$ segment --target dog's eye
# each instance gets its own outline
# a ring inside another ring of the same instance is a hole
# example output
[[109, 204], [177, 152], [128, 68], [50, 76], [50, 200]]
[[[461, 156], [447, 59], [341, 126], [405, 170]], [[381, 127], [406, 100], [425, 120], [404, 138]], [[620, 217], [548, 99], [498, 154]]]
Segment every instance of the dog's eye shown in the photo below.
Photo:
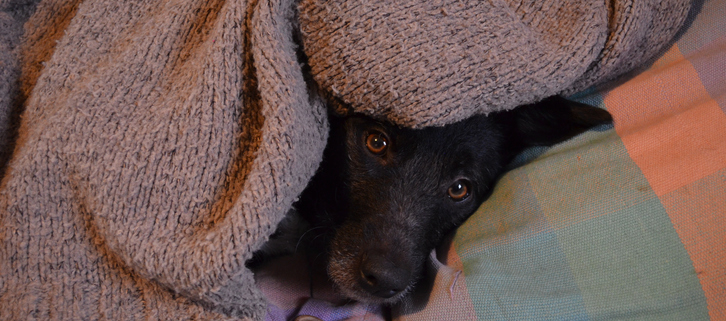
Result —
[[373, 132], [367, 136], [366, 145], [370, 152], [374, 154], [379, 155], [383, 154], [386, 150], [388, 145], [388, 140], [385, 134], [378, 132]]
[[462, 179], [458, 180], [448, 188], [448, 195], [452, 200], [457, 201], [462, 201], [469, 197], [469, 181]]

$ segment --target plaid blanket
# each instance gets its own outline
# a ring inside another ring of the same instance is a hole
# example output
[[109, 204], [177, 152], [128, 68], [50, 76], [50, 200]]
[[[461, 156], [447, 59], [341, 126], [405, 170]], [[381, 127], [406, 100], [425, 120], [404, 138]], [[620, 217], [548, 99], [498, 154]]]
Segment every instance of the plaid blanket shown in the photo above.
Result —
[[[391, 316], [398, 320], [590, 320], [726, 320], [726, 128], [726, 1], [713, 0], [705, 2], [690, 26], [673, 46], [649, 67], [619, 83], [578, 94], [573, 99], [605, 108], [614, 115], [614, 128], [598, 128], [552, 148], [529, 150], [516, 161], [521, 164], [503, 177], [489, 200], [432, 257], [428, 278], [409, 300], [391, 308]], [[299, 306], [283, 305], [286, 290], [276, 290], [262, 286], [273, 304], [269, 308], [268, 319], [284, 319], [299, 314], [310, 314], [326, 320], [357, 319], [374, 320], [383, 318], [381, 307], [350, 304], [339, 306], [324, 303], [317, 299], [298, 298]]]

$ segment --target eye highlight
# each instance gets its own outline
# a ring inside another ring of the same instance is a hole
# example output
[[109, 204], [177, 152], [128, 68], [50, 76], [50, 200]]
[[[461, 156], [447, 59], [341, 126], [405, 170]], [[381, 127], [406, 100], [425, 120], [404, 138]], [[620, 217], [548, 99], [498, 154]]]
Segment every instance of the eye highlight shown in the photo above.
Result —
[[387, 150], [388, 144], [388, 139], [386, 135], [380, 132], [372, 132], [367, 136], [366, 141], [366, 146], [370, 152], [376, 155], [382, 155]]
[[469, 181], [464, 179], [460, 179], [453, 183], [448, 189], [448, 195], [452, 200], [457, 202], [462, 201], [468, 198], [470, 194], [470, 185]]

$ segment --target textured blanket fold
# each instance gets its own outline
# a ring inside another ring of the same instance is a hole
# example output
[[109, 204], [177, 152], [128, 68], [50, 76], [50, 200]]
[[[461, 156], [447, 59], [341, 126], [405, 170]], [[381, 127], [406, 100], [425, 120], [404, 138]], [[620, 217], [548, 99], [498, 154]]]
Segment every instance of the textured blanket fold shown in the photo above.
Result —
[[681, 26], [691, 6], [691, 2], [682, 0], [654, 1], [619, 0], [603, 1], [556, 0], [550, 1], [501, 0], [497, 1], [331, 1], [303, 0], [300, 7], [305, 50], [309, 58], [316, 81], [337, 94], [359, 112], [385, 117], [394, 122], [411, 127], [448, 124], [476, 114], [508, 109], [562, 93], [569, 94], [612, 79], [645, 63], [669, 43]]
[[309, 98], [291, 40], [292, 4], [279, 2], [249, 3], [242, 1], [86, 1], [73, 3], [48, 1], [39, 3], [35, 14], [27, 23], [26, 53], [52, 39], [33, 38], [33, 30], [52, 30], [60, 22], [45, 17], [52, 12], [73, 12], [60, 24], [66, 27], [28, 97], [17, 147], [3, 184], [2, 197], [2, 283], [0, 306], [16, 308], [3, 310], [3, 318], [48, 317], [130, 319], [152, 316], [175, 320], [187, 318], [220, 318], [215, 313], [258, 319], [264, 315], [264, 303], [244, 263], [266, 238], [285, 213], [319, 163], [326, 136], [325, 113], [321, 104]]
[[[0, 160], [9, 157], [0, 192], [0, 319], [180, 319], [263, 318], [265, 303], [244, 263], [268, 237], [313, 174], [321, 158], [327, 133], [324, 103], [308, 88], [298, 57], [292, 31], [297, 25], [294, 0], [205, 1], [199, 0], [41, 0], [0, 0]], [[667, 45], [683, 21], [691, 4], [684, 0], [585, 2], [574, 1], [408, 2], [338, 2], [306, 0], [301, 3], [299, 24], [314, 79], [326, 90], [359, 111], [414, 127], [446, 124], [474, 114], [509, 108], [553, 94], [579, 90], [637, 67]], [[24, 110], [17, 135], [13, 134], [12, 112]]]

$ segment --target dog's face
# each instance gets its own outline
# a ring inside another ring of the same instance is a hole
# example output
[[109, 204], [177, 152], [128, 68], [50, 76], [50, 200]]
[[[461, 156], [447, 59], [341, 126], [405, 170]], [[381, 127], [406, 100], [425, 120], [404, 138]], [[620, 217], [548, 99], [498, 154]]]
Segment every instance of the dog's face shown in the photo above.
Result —
[[601, 110], [592, 111], [599, 115], [583, 122], [570, 108], [545, 111], [564, 115], [541, 121], [538, 109], [520, 107], [520, 111], [502, 113], [489, 116], [477, 116], [451, 125], [413, 130], [358, 115], [332, 120], [331, 136], [323, 165], [297, 205], [301, 214], [318, 227], [327, 256], [328, 274], [343, 294], [351, 298], [366, 302], [388, 303], [397, 301], [408, 293], [422, 273], [427, 256], [446, 234], [470, 216], [486, 198], [503, 169], [515, 154], [528, 145], [529, 140], [545, 140], [537, 144], [550, 144], [570, 137], [596, 124], [608, 121]]
[[345, 119], [345, 153], [348, 157], [345, 170], [349, 203], [347, 211], [340, 218], [339, 225], [330, 245], [329, 272], [331, 277], [349, 297], [367, 301], [394, 301], [408, 291], [421, 271], [427, 255], [441, 240], [445, 233], [461, 223], [477, 208], [504, 164], [501, 155], [502, 136], [489, 118], [482, 116], [446, 127], [415, 130], [401, 128], [360, 116]]

